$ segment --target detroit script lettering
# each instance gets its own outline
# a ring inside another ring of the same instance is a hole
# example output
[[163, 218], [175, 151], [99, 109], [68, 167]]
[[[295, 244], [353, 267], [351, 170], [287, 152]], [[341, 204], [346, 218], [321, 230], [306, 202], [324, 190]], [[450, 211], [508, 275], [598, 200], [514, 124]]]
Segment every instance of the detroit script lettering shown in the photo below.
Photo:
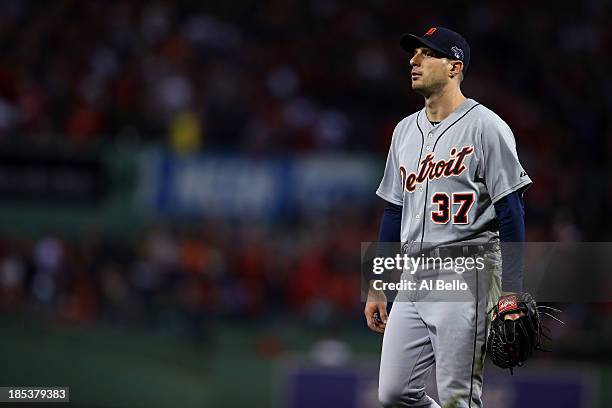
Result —
[[466, 169], [464, 162], [466, 157], [474, 153], [474, 146], [465, 146], [459, 150], [455, 148], [450, 149], [450, 156], [448, 160], [441, 159], [437, 161], [434, 160], [434, 153], [428, 153], [419, 165], [418, 173], [412, 172], [408, 174], [404, 167], [400, 165], [400, 172], [401, 182], [405, 191], [410, 192], [414, 192], [417, 185], [427, 180], [432, 180], [444, 177], [458, 176]]

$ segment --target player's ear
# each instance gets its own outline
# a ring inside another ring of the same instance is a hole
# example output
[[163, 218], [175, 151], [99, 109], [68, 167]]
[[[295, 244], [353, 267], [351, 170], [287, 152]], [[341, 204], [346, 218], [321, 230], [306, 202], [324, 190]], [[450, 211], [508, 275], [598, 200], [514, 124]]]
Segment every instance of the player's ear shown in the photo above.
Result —
[[461, 73], [463, 69], [463, 63], [458, 60], [454, 60], [449, 62], [450, 66], [449, 77], [453, 78]]

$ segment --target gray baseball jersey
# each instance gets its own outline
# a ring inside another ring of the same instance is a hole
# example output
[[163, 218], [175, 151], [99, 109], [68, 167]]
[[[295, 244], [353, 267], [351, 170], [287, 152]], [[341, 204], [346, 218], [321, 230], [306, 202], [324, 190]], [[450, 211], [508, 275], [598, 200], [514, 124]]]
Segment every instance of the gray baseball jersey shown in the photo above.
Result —
[[488, 242], [498, 237], [493, 204], [506, 195], [529, 186], [532, 182], [519, 162], [514, 137], [510, 128], [499, 116], [474, 100], [468, 98], [463, 104], [436, 126], [432, 125], [426, 115], [425, 108], [403, 119], [395, 128], [383, 178], [376, 194], [390, 203], [403, 206], [401, 233], [401, 242], [415, 244], [418, 250], [425, 243], [444, 244], [478, 242]]

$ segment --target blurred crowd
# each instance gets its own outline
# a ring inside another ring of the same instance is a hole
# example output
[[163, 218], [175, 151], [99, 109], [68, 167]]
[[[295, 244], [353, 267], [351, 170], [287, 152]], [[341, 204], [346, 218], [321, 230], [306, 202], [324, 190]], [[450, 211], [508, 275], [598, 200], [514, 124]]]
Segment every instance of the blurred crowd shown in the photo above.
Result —
[[[527, 238], [532, 241], [606, 241], [612, 239], [610, 164], [612, 128], [607, 112], [612, 111], [612, 77], [606, 74], [612, 45], [611, 3], [595, 0], [573, 3], [570, 11], [551, 2], [444, 2], [412, 4], [399, 0], [359, 2], [315, 0], [201, 2], [139, 1], [112, 2], [63, 0], [50, 2], [3, 0], [0, 24], [0, 143], [66, 143], [76, 148], [110, 142], [157, 144], [181, 154], [212, 150], [257, 155], [342, 152], [373, 155], [384, 160], [395, 123], [422, 106], [421, 98], [410, 91], [409, 60], [397, 45], [401, 32], [423, 32], [431, 25], [444, 25], [463, 33], [472, 46], [472, 61], [463, 86], [465, 93], [493, 109], [508, 122], [516, 135], [521, 161], [535, 183], [527, 193]], [[117, 321], [203, 335], [204, 322], [221, 316], [239, 319], [264, 319], [271, 314], [299, 313], [316, 323], [333, 321], [336, 313], [359, 313], [358, 282], [347, 278], [360, 268], [355, 254], [360, 242], [375, 240], [379, 212], [341, 219], [326, 219], [293, 225], [168, 225], [143, 232], [135, 238], [118, 240], [93, 234], [74, 241], [57, 234], [32, 239], [5, 237], [0, 243], [0, 305], [31, 303], [55, 317], [79, 321]]]
[[0, 29], [0, 137], [5, 141], [24, 140], [28, 143], [60, 140], [78, 146], [112, 140], [161, 143], [180, 153], [222, 149], [249, 154], [261, 154], [340, 151], [370, 152], [384, 158], [393, 127], [401, 118], [421, 107], [421, 98], [410, 92], [408, 57], [399, 49], [398, 38], [403, 31], [421, 32], [431, 25], [445, 25], [464, 33], [472, 46], [472, 64], [464, 82], [465, 92], [499, 113], [515, 131], [522, 161], [535, 183], [528, 196], [532, 236], [541, 241], [559, 233], [568, 239], [603, 240], [610, 238], [609, 229], [601, 228], [601, 220], [612, 214], [605, 203], [612, 197], [607, 168], [611, 150], [612, 130], [607, 113], [612, 109], [612, 81], [606, 70], [612, 38], [608, 23], [612, 5], [602, 0], [592, 0], [573, 4], [571, 13], [543, 2], [525, 4], [532, 12], [526, 13], [514, 2], [450, 2], [412, 6], [398, 0], [357, 3], [334, 0], [206, 2], [132, 1], [127, 2], [71, 1], [46, 2], [3, 0]]
[[[366, 330], [361, 299], [363, 287], [360, 277], [360, 259], [357, 255], [361, 237], [372, 235], [378, 220], [363, 214], [310, 223], [308, 227], [257, 225], [238, 227], [204, 221], [198, 224], [158, 225], [136, 236], [109, 239], [89, 230], [77, 239], [48, 234], [37, 239], [0, 239], [0, 317], [17, 312], [60, 324], [89, 326], [99, 324], [142, 330], [162, 336], [188, 339], [197, 343], [206, 343], [212, 340], [211, 333], [216, 327], [234, 324], [255, 327], [286, 325], [310, 328]], [[611, 353], [609, 346], [612, 335], [612, 310], [609, 303], [562, 303], [564, 326], [551, 321], [547, 323], [553, 330], [557, 355], [570, 358], [596, 359], [604, 353]]]
[[105, 239], [90, 231], [78, 240], [49, 235], [36, 240], [14, 239], [0, 241], [0, 310], [15, 310], [22, 306], [50, 319], [75, 323], [94, 323], [98, 321], [132, 327], [138, 327], [173, 335], [187, 335], [203, 340], [210, 324], [237, 322], [299, 321], [317, 326], [361, 324], [359, 319], [347, 321], [346, 315], [360, 314], [359, 258], [354, 255], [360, 244], [358, 238], [366, 234], [362, 222], [340, 228], [335, 224], [312, 225], [308, 232], [283, 231], [277, 227], [272, 232], [267, 226], [229, 227], [218, 224], [205, 223], [199, 226], [158, 226], [143, 234], [129, 239]]

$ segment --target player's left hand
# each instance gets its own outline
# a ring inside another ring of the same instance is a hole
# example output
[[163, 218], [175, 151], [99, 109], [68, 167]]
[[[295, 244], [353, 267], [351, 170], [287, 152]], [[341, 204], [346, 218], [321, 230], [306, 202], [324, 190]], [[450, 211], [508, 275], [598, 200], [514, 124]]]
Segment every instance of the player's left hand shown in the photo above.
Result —
[[550, 351], [542, 347], [543, 339], [552, 339], [544, 331], [548, 329], [543, 326], [541, 320], [541, 315], [547, 316], [558, 322], [564, 323], [546, 310], [560, 313], [560, 310], [546, 306], [539, 306], [528, 292], [502, 295], [496, 305], [492, 310], [492, 321], [487, 340], [487, 353], [493, 363], [499, 367], [512, 369], [517, 366], [521, 366], [536, 350]]

